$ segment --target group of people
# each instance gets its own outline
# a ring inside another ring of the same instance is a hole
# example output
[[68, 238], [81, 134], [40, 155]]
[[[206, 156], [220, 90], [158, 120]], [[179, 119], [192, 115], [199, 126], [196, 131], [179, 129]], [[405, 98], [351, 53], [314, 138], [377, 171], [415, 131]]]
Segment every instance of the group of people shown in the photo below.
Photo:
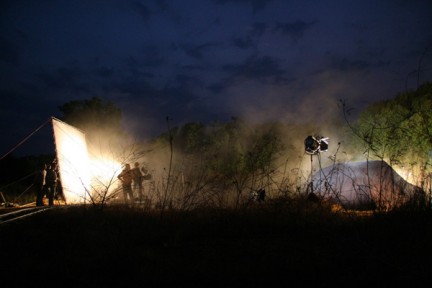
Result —
[[44, 206], [43, 198], [46, 196], [48, 199], [48, 205], [53, 207], [54, 203], [54, 199], [57, 187], [58, 178], [58, 174], [56, 170], [56, 166], [53, 162], [53, 164], [46, 165], [48, 164], [43, 164], [41, 168], [35, 173], [34, 182], [35, 191], [36, 197], [36, 206]]
[[140, 164], [136, 161], [133, 168], [130, 167], [132, 166], [128, 163], [124, 165], [124, 168], [118, 176], [118, 179], [121, 181], [124, 200], [126, 204], [131, 203], [134, 201], [136, 195], [141, 203], [144, 193], [143, 181], [151, 179], [151, 174], [148, 173], [148, 170], [143, 167], [140, 167]]

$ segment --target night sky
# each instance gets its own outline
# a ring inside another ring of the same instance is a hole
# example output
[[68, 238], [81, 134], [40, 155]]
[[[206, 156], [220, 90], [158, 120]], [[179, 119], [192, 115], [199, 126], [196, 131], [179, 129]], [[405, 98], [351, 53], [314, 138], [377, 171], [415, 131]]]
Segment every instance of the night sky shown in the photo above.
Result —
[[[416, 89], [417, 85], [432, 80], [432, 0], [389, 0], [333, 1], [311, 0], [294, 1], [282, 0], [134, 0], [7, 0], [0, 3], [0, 91], [1, 95], [0, 118], [0, 156], [7, 152], [52, 116], [62, 116], [58, 107], [69, 101], [89, 99], [95, 97], [114, 102], [123, 112], [125, 128], [139, 139], [147, 139], [166, 131], [166, 117], [170, 118], [173, 126], [191, 122], [227, 121], [233, 117], [240, 117], [253, 122], [276, 120], [287, 122], [300, 121], [322, 123], [327, 119], [338, 116], [337, 99], [344, 99], [355, 109], [360, 110], [373, 101], [392, 98], [403, 91]], [[39, 143], [31, 145], [33, 154], [37, 151]]]

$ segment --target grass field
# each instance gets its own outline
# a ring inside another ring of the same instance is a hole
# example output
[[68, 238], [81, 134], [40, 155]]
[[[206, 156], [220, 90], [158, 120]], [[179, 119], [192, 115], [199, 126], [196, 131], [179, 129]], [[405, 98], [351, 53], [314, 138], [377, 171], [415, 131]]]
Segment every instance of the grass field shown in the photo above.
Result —
[[62, 287], [105, 287], [184, 287], [312, 287], [345, 287], [350, 286], [387, 287], [397, 285], [421, 286], [424, 281], [429, 281], [432, 270], [432, 214], [427, 212], [417, 213], [402, 212], [382, 215], [359, 216], [340, 213], [335, 214], [318, 207], [301, 207], [281, 205], [235, 210], [202, 209], [190, 212], [172, 211], [148, 211], [117, 206], [108, 206], [102, 211], [86, 207], [64, 207], [50, 210], [16, 222], [0, 225], [2, 287], [21, 287], [25, 284]]

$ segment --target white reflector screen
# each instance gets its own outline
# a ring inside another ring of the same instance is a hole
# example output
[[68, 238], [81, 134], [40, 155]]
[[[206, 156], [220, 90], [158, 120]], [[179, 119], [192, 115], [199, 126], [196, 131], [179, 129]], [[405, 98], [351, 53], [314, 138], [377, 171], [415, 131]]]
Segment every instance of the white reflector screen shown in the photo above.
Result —
[[90, 174], [88, 169], [89, 165], [89, 160], [86, 141], [84, 133], [76, 128], [52, 117], [52, 123], [53, 127], [58, 166], [60, 179], [64, 197], [67, 204], [71, 204], [86, 203], [86, 197], [89, 190], [90, 182]]

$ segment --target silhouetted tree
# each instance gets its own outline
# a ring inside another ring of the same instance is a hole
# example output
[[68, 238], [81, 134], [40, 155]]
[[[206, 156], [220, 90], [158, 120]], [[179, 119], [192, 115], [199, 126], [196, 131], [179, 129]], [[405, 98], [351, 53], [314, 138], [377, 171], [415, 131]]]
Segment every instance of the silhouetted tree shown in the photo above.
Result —
[[120, 109], [116, 107], [114, 103], [108, 101], [106, 102], [96, 96], [88, 100], [76, 100], [68, 102], [58, 107], [63, 114], [62, 120], [65, 122], [83, 130], [88, 138], [93, 141], [101, 137], [105, 139], [114, 137], [117, 138], [121, 138], [125, 136], [125, 133], [121, 127], [122, 113]]

